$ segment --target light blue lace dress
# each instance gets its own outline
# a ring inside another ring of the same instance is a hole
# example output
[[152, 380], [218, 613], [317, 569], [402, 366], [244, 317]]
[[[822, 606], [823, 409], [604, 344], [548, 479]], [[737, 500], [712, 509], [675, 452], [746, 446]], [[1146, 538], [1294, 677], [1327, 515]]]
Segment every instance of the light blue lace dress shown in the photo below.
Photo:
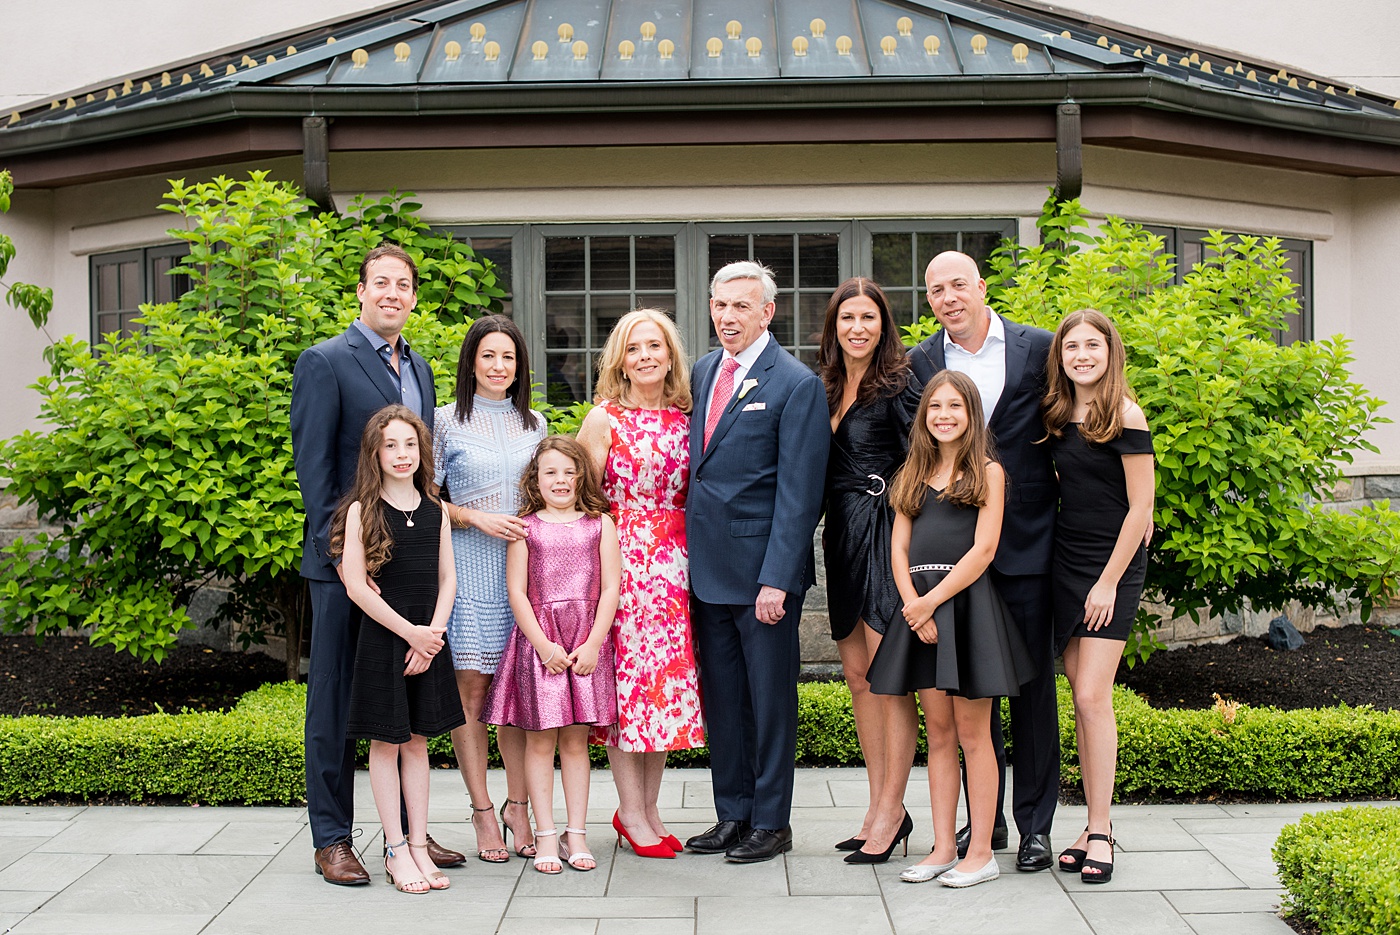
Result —
[[[546, 430], [543, 417], [535, 412], [536, 428], [528, 429], [510, 401], [495, 401], [475, 396], [471, 418], [465, 425], [455, 417], [455, 402], [436, 409], [434, 440], [435, 482], [446, 487], [454, 504], [484, 512], [516, 514], [519, 504], [518, 486], [522, 473]], [[457, 580], [457, 594], [447, 633], [454, 669], [494, 674], [515, 621], [509, 606], [506, 585], [506, 542], [475, 529], [452, 528], [452, 538]]]

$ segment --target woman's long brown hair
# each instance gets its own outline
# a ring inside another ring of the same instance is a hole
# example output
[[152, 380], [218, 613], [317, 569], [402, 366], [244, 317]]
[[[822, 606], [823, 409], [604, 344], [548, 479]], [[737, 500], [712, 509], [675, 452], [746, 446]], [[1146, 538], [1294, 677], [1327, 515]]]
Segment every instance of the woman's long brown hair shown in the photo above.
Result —
[[[952, 459], [952, 469], [948, 486], [937, 496], [961, 506], [982, 507], [987, 499], [987, 463], [996, 459], [991, 436], [985, 425], [980, 393], [971, 378], [960, 372], [944, 369], [934, 374], [924, 388], [911, 428], [909, 450], [904, 466], [896, 475], [891, 488], [890, 501], [896, 511], [912, 518], [918, 516], [927, 495], [928, 482], [944, 459]], [[933, 393], [943, 385], [951, 385], [963, 399], [968, 421], [967, 429], [958, 441], [945, 446], [939, 444], [927, 427], [927, 411]]]
[[1047, 434], [1059, 438], [1072, 418], [1076, 402], [1075, 385], [1065, 372], [1062, 345], [1068, 332], [1081, 324], [1088, 324], [1104, 336], [1108, 349], [1107, 370], [1098, 385], [1097, 392], [1080, 427], [1081, 437], [1092, 443], [1101, 444], [1121, 436], [1123, 428], [1122, 413], [1124, 399], [1136, 399], [1127, 382], [1125, 373], [1126, 353], [1121, 337], [1109, 318], [1097, 310], [1086, 308], [1069, 314], [1061, 321], [1052, 339], [1047, 364], [1048, 391], [1041, 404]]
[[573, 437], [566, 435], [551, 435], [542, 440], [537, 447], [522, 475], [519, 486], [521, 506], [518, 515], [524, 517], [545, 509], [546, 504], [539, 485], [538, 473], [540, 457], [547, 451], [558, 451], [573, 461], [577, 469], [575, 495], [577, 508], [588, 516], [597, 517], [609, 513], [608, 503], [603, 494], [597, 472], [585, 449]]
[[853, 277], [841, 283], [830, 297], [825, 314], [816, 367], [825, 387], [830, 415], [839, 411], [846, 384], [845, 360], [837, 335], [837, 323], [840, 306], [849, 299], [859, 296], [870, 298], [879, 310], [881, 333], [870, 363], [863, 376], [857, 395], [857, 403], [865, 404], [882, 395], [892, 396], [904, 389], [908, 379], [908, 364], [888, 300], [881, 288], [871, 280], [861, 277]]
[[420, 463], [413, 476], [414, 486], [423, 497], [438, 502], [430, 493], [434, 474], [432, 438], [425, 424], [416, 413], [403, 405], [391, 404], [371, 415], [362, 435], [355, 479], [350, 489], [342, 498], [332, 519], [330, 551], [333, 558], [343, 555], [347, 513], [352, 503], [360, 502], [360, 534], [364, 549], [367, 572], [375, 576], [391, 556], [392, 537], [385, 516], [385, 506], [381, 495], [383, 480], [379, 457], [385, 428], [394, 420], [403, 421], [414, 429], [418, 443]]

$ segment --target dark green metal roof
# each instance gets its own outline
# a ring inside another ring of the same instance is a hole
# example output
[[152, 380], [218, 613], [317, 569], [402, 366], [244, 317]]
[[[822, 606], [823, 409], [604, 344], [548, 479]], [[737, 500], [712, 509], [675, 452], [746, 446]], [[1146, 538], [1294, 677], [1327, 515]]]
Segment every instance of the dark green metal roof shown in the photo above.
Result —
[[0, 153], [26, 153], [237, 117], [360, 114], [469, 113], [481, 108], [547, 110], [554, 99], [574, 107], [771, 106], [861, 102], [1032, 103], [1076, 97], [1089, 102], [1137, 103], [1378, 142], [1400, 143], [1400, 109], [1374, 95], [1258, 65], [1206, 56], [1183, 45], [1163, 47], [1129, 35], [1106, 35], [1078, 20], [1003, 3], [912, 0], [533, 0], [420, 2], [101, 88], [63, 96], [0, 121]]

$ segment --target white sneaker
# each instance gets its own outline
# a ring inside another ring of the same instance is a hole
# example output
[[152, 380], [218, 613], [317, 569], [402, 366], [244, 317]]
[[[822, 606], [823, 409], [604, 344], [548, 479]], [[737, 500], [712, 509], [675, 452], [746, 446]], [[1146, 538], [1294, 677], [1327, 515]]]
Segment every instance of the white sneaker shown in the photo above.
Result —
[[953, 861], [945, 864], [927, 865], [919, 864], [908, 867], [901, 873], [899, 878], [904, 882], [915, 883], [927, 882], [952, 869], [959, 862], [956, 857]]
[[960, 872], [951, 868], [936, 878], [945, 886], [960, 888], [971, 886], [996, 879], [1001, 874], [996, 860], [994, 856], [986, 865], [979, 870], [971, 872]]

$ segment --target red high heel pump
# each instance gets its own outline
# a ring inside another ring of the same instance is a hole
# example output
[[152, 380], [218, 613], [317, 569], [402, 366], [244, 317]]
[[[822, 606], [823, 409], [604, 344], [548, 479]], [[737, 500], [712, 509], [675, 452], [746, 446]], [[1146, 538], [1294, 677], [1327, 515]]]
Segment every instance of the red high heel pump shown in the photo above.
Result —
[[638, 856], [650, 858], [674, 859], [676, 853], [664, 841], [653, 845], [639, 845], [635, 843], [622, 824], [616, 811], [612, 819], [612, 826], [619, 836], [619, 845], [624, 838]]

